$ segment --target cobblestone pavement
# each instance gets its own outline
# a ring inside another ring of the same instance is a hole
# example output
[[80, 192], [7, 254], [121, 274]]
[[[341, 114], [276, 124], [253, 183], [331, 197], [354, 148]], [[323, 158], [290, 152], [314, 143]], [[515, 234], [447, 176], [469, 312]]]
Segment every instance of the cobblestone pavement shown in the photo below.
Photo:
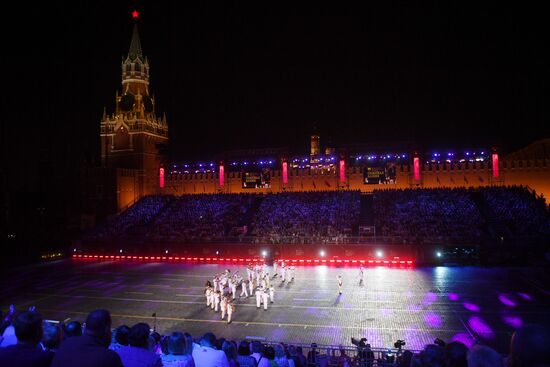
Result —
[[[358, 285], [358, 267], [310, 266], [297, 267], [295, 281], [283, 284], [276, 278], [272, 281], [275, 286], [275, 302], [266, 311], [256, 308], [255, 298], [239, 298], [233, 324], [228, 325], [220, 319], [220, 315], [206, 307], [203, 286], [212, 275], [228, 268], [246, 274], [245, 264], [197, 264], [101, 262], [66, 260], [18, 269], [1, 278], [1, 307], [5, 310], [10, 302], [22, 309], [35, 304], [47, 319], [64, 320], [83, 320], [88, 312], [99, 307], [111, 310], [114, 325], [148, 322], [153, 327], [156, 312], [156, 328], [161, 332], [186, 331], [197, 337], [210, 330], [220, 337], [239, 339], [252, 336], [281, 341], [326, 344], [350, 344], [350, 337], [366, 337], [372, 346], [389, 347], [398, 339], [405, 339], [407, 348], [420, 349], [437, 338], [459, 340], [471, 345], [476, 339], [506, 353], [510, 336], [516, 326], [529, 322], [548, 323], [550, 319], [550, 304], [548, 276], [543, 270], [520, 268], [447, 267], [407, 268], [366, 267], [364, 285]], [[344, 280], [344, 292], [339, 296], [336, 277], [342, 273]]]

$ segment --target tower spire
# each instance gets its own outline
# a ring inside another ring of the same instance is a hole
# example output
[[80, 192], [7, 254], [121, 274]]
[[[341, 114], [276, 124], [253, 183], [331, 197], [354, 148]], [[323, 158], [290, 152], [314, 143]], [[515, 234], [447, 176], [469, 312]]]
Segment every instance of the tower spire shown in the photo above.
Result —
[[135, 25], [134, 23], [133, 33], [132, 37], [128, 54], [128, 58], [132, 60], [134, 60], [139, 57], [141, 59], [143, 59], [141, 44], [138, 31], [137, 22]]

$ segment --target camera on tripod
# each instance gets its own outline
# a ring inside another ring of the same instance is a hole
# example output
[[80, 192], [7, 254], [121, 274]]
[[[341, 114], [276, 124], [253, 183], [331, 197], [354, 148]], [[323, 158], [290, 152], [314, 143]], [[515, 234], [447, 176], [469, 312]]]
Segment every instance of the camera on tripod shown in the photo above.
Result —
[[370, 348], [370, 345], [366, 344], [367, 339], [365, 338], [357, 339], [353, 337], [351, 337], [351, 341], [353, 345], [357, 346], [359, 348], [366, 348], [368, 345]]
[[397, 340], [394, 344], [394, 348], [400, 349], [406, 344], [404, 340]]

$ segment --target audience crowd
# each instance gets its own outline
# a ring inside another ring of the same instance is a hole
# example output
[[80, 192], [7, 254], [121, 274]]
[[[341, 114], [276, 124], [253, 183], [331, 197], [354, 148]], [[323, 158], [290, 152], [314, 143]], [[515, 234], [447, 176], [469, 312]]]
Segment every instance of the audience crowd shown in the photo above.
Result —
[[385, 353], [372, 350], [368, 344], [351, 349], [343, 346], [321, 350], [313, 343], [307, 349], [307, 353], [299, 346], [243, 340], [239, 342], [216, 337], [210, 332], [195, 340], [189, 333], [176, 332], [163, 336], [150, 329], [148, 324], [138, 323], [130, 327], [123, 325], [112, 330], [110, 312], [101, 309], [91, 312], [82, 326], [77, 320], [64, 325], [44, 321], [39, 313], [32, 307], [27, 311], [15, 313], [13, 306], [2, 320], [0, 342], [0, 366], [37, 367], [163, 367], [344, 367], [377, 366], [425, 367], [550, 367], [550, 357], [546, 349], [550, 342], [550, 330], [539, 325], [523, 325], [512, 334], [509, 356], [503, 356], [489, 347], [477, 344], [470, 348], [457, 341], [446, 344], [438, 339], [417, 353], [400, 349]]
[[538, 197], [524, 187], [513, 186], [511, 187], [489, 187], [481, 191], [485, 201], [487, 209], [491, 215], [504, 223], [512, 235], [524, 236], [534, 233], [539, 233], [550, 234], [550, 223], [548, 210], [544, 199]]
[[263, 200], [259, 209], [251, 224], [251, 236], [267, 239], [271, 242], [278, 243], [283, 237], [286, 243], [296, 237], [307, 237], [315, 239], [321, 239], [327, 237], [335, 237], [341, 235], [352, 235], [352, 228], [357, 225], [359, 220], [361, 195], [359, 191], [345, 191], [339, 192], [328, 191], [318, 192], [280, 193], [269, 195]]
[[544, 199], [537, 197], [525, 187], [512, 187], [410, 189], [375, 190], [372, 199], [372, 209], [363, 208], [360, 191], [287, 192], [263, 195], [247, 194], [209, 194], [174, 196], [147, 196], [122, 213], [91, 232], [83, 239], [95, 241], [123, 239], [128, 237], [152, 243], [167, 243], [225, 241], [251, 241], [257, 243], [306, 243], [345, 242], [345, 238], [357, 236], [360, 222], [365, 216], [373, 220], [377, 236], [396, 238], [400, 242], [417, 243], [458, 239], [462, 242], [479, 242], [480, 238], [494, 236], [497, 231], [487, 230], [492, 225], [505, 226], [511, 236], [537, 236], [550, 234], [550, 215]]
[[396, 236], [408, 239], [408, 242], [418, 243], [427, 238], [443, 240], [448, 237], [458, 236], [468, 241], [474, 241], [481, 236], [481, 225], [485, 222], [466, 189], [398, 189], [392, 190], [375, 191], [373, 200], [374, 220], [378, 236]]

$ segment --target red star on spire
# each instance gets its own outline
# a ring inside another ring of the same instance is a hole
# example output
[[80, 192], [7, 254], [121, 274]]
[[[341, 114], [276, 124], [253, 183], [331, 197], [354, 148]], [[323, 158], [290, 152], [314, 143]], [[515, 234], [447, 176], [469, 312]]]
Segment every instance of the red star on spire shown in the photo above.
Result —
[[135, 10], [130, 14], [132, 14], [132, 18], [137, 19], [139, 18], [139, 12], [136, 10]]

